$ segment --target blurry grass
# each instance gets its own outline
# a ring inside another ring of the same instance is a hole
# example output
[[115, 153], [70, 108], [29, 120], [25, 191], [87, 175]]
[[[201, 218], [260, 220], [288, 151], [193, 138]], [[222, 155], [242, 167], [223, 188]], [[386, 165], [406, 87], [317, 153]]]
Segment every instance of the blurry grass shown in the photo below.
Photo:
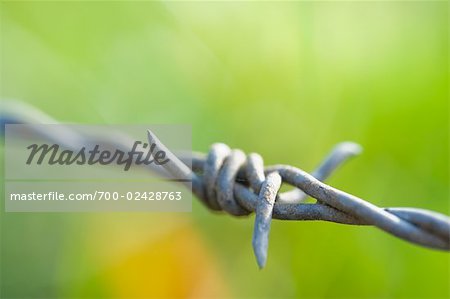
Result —
[[[1, 2], [1, 97], [27, 100], [62, 121], [96, 123], [192, 123], [194, 150], [206, 151], [211, 143], [221, 141], [242, 149], [261, 153], [267, 164], [284, 163], [311, 170], [337, 141], [354, 140], [364, 145], [365, 153], [340, 170], [329, 183], [381, 206], [417, 206], [448, 213], [448, 131], [448, 10], [445, 2], [124, 2]], [[363, 228], [324, 223], [274, 222], [267, 269], [258, 272], [251, 248], [252, 218], [240, 219], [213, 214], [195, 202], [192, 224], [202, 235], [234, 297], [371, 298], [449, 298], [449, 255], [408, 244], [373, 228]], [[25, 294], [38, 296], [46, 292], [77, 296], [111, 296], [112, 282], [100, 273], [85, 281], [85, 289], [73, 290], [71, 279], [89, 277], [99, 266], [93, 258], [100, 250], [97, 244], [87, 242], [85, 232], [76, 228], [86, 224], [103, 225], [97, 215], [2, 215], [2, 267], [16, 274], [4, 277], [8, 294], [18, 297]], [[124, 214], [117, 222], [133, 231], [127, 219], [133, 219], [149, 229], [171, 223], [171, 216]], [[65, 280], [47, 279], [56, 275], [54, 264], [66, 264]], [[51, 251], [62, 247], [70, 244], [72, 250], [53, 255]], [[37, 283], [23, 288], [24, 277]], [[105, 233], [114, 233], [114, 227], [104, 226]]]

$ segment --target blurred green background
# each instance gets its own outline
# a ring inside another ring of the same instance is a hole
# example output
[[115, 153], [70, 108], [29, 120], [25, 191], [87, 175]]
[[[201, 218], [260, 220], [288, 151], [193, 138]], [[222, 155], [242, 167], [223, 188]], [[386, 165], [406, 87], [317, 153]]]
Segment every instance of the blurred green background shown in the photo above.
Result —
[[[311, 171], [335, 143], [351, 139], [364, 145], [364, 154], [338, 171], [329, 184], [382, 206], [413, 206], [449, 213], [448, 38], [448, 2], [405, 1], [333, 2], [75, 2], [1, 1], [1, 97], [29, 102], [63, 122], [106, 124], [137, 123], [192, 123], [194, 150], [207, 151], [210, 144], [220, 141], [241, 149], [262, 153], [266, 164], [287, 163]], [[212, 213], [196, 201], [190, 214], [113, 213], [57, 214], [1, 213], [2, 298], [290, 298], [449, 298], [449, 257], [447, 253], [430, 250], [406, 243], [374, 228], [354, 227], [322, 222], [273, 222], [268, 263], [263, 271], [258, 270], [251, 248], [253, 216], [239, 219]]]

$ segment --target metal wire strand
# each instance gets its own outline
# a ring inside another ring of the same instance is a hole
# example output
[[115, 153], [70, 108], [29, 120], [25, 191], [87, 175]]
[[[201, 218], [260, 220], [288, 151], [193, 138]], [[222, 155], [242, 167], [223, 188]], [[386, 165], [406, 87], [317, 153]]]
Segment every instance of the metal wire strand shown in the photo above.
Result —
[[[267, 167], [264, 172], [280, 174], [283, 182], [295, 186], [308, 195], [318, 200], [317, 204], [304, 204], [274, 203], [273, 190], [279, 191], [279, 186], [271, 180], [264, 180], [261, 170], [262, 158], [253, 154], [248, 159], [244, 175], [241, 179], [246, 179], [249, 186], [233, 181], [235, 205], [239, 205], [249, 212], [256, 211], [256, 217], [253, 241], [254, 250], [260, 267], [264, 266], [267, 253], [267, 244], [266, 240], [270, 229], [270, 222], [266, 220], [270, 213], [272, 218], [295, 220], [322, 220], [348, 224], [367, 225], [373, 225], [393, 235], [416, 244], [435, 249], [450, 250], [450, 219], [446, 216], [425, 210], [405, 208], [394, 208], [382, 209], [362, 199], [327, 185], [323, 183], [313, 176], [297, 168], [286, 165], [278, 165]], [[205, 161], [198, 154], [193, 161], [193, 169], [199, 170], [209, 168], [208, 163], [216, 163], [210, 160]], [[224, 189], [223, 184], [228, 183], [219, 181], [218, 196]], [[325, 161], [337, 161], [333, 156], [333, 152]], [[259, 196], [255, 195], [262, 181], [263, 185]], [[270, 191], [263, 187], [272, 184]], [[183, 163], [181, 160], [176, 160], [171, 163]], [[324, 163], [328, 168], [331, 163]], [[243, 164], [242, 160], [238, 163]]]
[[[245, 163], [242, 158], [243, 154], [239, 151], [239, 161], [234, 164], [232, 175], [224, 177], [218, 176], [214, 186], [219, 199], [222, 193], [226, 191], [227, 205], [222, 205], [223, 210], [233, 215], [245, 215], [256, 210], [253, 244], [259, 267], [263, 267], [267, 258], [268, 238], [271, 218], [290, 220], [322, 220], [346, 224], [365, 225], [373, 225], [395, 236], [416, 244], [435, 249], [450, 250], [450, 219], [446, 216], [437, 213], [419, 209], [403, 208], [380, 208], [362, 199], [327, 185], [322, 182], [317, 178], [297, 168], [286, 165], [278, 165], [267, 167], [262, 171], [262, 158], [256, 154], [249, 155]], [[334, 149], [314, 174], [322, 179], [329, 175], [334, 168], [349, 156], [343, 151]], [[291, 192], [289, 196], [290, 200], [297, 201], [304, 199], [303, 193], [317, 199], [317, 204], [289, 203], [275, 202], [276, 198], [281, 198], [283, 193], [278, 194], [281, 182], [297, 187], [302, 192], [296, 192], [297, 198], [293, 197]], [[219, 167], [220, 163], [211, 157], [219, 156], [210, 152], [206, 160], [199, 154], [180, 159], [192, 159], [192, 169], [198, 173], [200, 178], [205, 174], [207, 169], [213, 167]], [[232, 149], [228, 158], [220, 157], [221, 162], [230, 158], [235, 161], [235, 153]], [[181, 160], [176, 159], [170, 163], [183, 164]], [[232, 198], [229, 191], [232, 187], [234, 191]], [[236, 212], [235, 206], [240, 206], [240, 212]], [[268, 173], [267, 179], [263, 173]], [[241, 212], [246, 209], [247, 213]], [[241, 169], [236, 169], [240, 165]], [[354, 153], [357, 151], [348, 151]], [[193, 191], [198, 194], [202, 193]]]
[[[338, 144], [314, 172], [309, 174], [300, 169], [287, 165], [277, 165], [264, 167], [262, 157], [254, 153], [247, 156], [240, 150], [232, 150], [227, 145], [218, 143], [213, 145], [207, 155], [194, 152], [176, 156], [150, 130], [147, 136], [150, 142], [156, 144], [157, 149], [165, 151], [170, 161], [161, 167], [149, 167], [150, 170], [155, 171], [164, 176], [170, 176], [183, 182], [192, 181], [192, 191], [210, 210], [223, 211], [235, 216], [243, 216], [255, 212], [255, 226], [252, 244], [258, 264], [262, 268], [266, 263], [271, 219], [290, 220], [319, 220], [351, 225], [372, 225], [404, 240], [429, 248], [450, 251], [450, 217], [424, 209], [410, 208], [380, 208], [360, 198], [332, 187], [322, 182], [341, 164], [361, 151], [361, 146], [348, 142]], [[57, 123], [55, 120], [34, 108], [18, 102], [10, 102], [0, 114], [1, 123]], [[94, 142], [88, 136], [79, 136], [67, 129], [63, 134], [55, 134], [34, 128], [33, 133], [55, 142], [59, 141], [69, 148]], [[117, 148], [125, 148], [128, 140], [105, 135], [102, 141]], [[295, 189], [282, 193], [278, 192], [282, 184], [292, 185]], [[313, 204], [301, 203], [308, 195], [318, 200]]]

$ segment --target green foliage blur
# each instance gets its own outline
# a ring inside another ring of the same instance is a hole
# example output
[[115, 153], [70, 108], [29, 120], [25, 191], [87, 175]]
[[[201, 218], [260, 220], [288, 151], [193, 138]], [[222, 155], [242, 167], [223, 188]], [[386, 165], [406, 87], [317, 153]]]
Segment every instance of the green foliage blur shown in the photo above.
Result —
[[[113, 124], [130, 123], [192, 123], [194, 150], [206, 152], [211, 143], [220, 142], [263, 155], [266, 164], [290, 164], [311, 172], [335, 143], [349, 139], [364, 146], [364, 153], [337, 171], [329, 181], [331, 185], [382, 206], [412, 206], [449, 213], [448, 2], [407, 1], [267, 2], [107, 2], [1, 1], [1, 99], [20, 99], [33, 104], [59, 120], [71, 123]], [[215, 293], [219, 297], [246, 298], [449, 298], [449, 254], [412, 245], [371, 227], [356, 227], [320, 222], [273, 222], [267, 268], [259, 271], [250, 245], [254, 216], [239, 219], [210, 212], [195, 200], [192, 214], [157, 215], [141, 213], [131, 214], [58, 214], [2, 213], [2, 298], [131, 298], [124, 283], [125, 297], [115, 292], [117, 282], [111, 280], [95, 257], [103, 255], [97, 243], [102, 234], [113, 235], [110, 250], [124, 242], [116, 231], [129, 232], [137, 243], [169, 226], [179, 217], [197, 234], [218, 274], [215, 279], [222, 282], [226, 291]], [[201, 270], [193, 268], [169, 283], [174, 289], [183, 280]], [[193, 251], [185, 256], [196, 263], [204, 258]], [[169, 242], [170, 246], [181, 246], [176, 239]], [[167, 266], [162, 261], [154, 273]], [[139, 276], [146, 276], [148, 269], [142, 269]], [[177, 297], [190, 297], [186, 292]]]

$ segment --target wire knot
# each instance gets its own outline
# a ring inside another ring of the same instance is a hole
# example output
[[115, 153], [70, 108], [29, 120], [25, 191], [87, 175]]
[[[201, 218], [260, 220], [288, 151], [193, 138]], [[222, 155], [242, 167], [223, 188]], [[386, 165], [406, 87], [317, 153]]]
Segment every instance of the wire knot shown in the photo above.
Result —
[[[258, 265], [262, 268], [266, 262], [271, 218], [286, 220], [317, 220], [356, 225], [372, 225], [405, 240], [430, 248], [450, 251], [450, 219], [444, 215], [422, 209], [408, 208], [380, 208], [362, 199], [327, 185], [322, 182], [341, 164], [349, 158], [358, 154], [361, 150], [360, 146], [350, 141], [337, 144], [317, 169], [310, 174], [289, 165], [277, 165], [264, 167], [262, 156], [252, 153], [247, 156], [240, 150], [232, 150], [227, 145], [220, 143], [213, 144], [207, 155], [192, 153], [185, 157], [172, 156], [171, 166], [164, 167], [177, 178], [180, 173], [192, 180], [192, 192], [211, 209], [225, 212], [237, 216], [249, 215], [253, 210], [256, 215], [252, 242]], [[294, 186], [293, 190], [281, 193], [280, 189], [282, 182]], [[169, 151], [150, 131], [149, 140], [155, 139], [160, 148]], [[301, 203], [309, 196], [318, 201], [313, 204]], [[191, 171], [187, 176], [186, 163], [190, 165]]]
[[238, 179], [239, 169], [245, 168], [245, 179], [242, 183], [248, 182], [249, 186], [254, 193], [258, 195], [258, 199], [255, 211], [256, 215], [254, 232], [252, 242], [257, 261], [260, 268], [264, 267], [267, 259], [268, 241], [274, 203], [281, 186], [282, 180], [280, 175], [276, 171], [269, 173], [266, 178], [264, 171], [263, 159], [259, 154], [253, 153], [246, 156], [243, 151], [236, 149], [231, 150], [228, 146], [222, 143], [215, 143], [211, 147], [207, 155], [203, 168], [203, 177], [206, 200], [208, 207], [214, 210], [222, 210], [234, 216], [241, 216], [250, 214], [253, 209], [248, 209], [244, 206], [239, 204], [234, 195], [235, 184]]

